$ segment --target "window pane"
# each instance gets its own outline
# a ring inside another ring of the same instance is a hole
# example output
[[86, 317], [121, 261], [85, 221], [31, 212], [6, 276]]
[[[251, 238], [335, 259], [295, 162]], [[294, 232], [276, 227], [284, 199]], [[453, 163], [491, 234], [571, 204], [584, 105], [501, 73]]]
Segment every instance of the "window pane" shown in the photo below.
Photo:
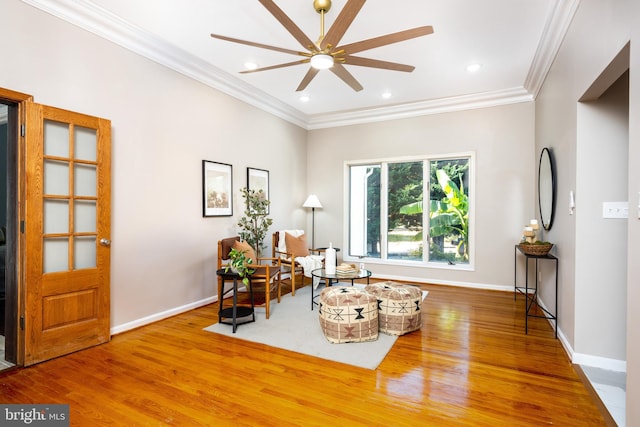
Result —
[[469, 159], [450, 159], [430, 162], [430, 204], [429, 261], [461, 264], [469, 264], [468, 246], [469, 225], [469, 202], [468, 198], [469, 178]]
[[387, 255], [389, 259], [422, 260], [423, 240], [423, 216], [421, 212], [404, 213], [407, 206], [418, 204], [423, 200], [423, 161], [415, 162], [391, 163], [388, 166], [388, 231]]
[[350, 167], [350, 242], [349, 249], [352, 256], [380, 257], [380, 165], [360, 165]]

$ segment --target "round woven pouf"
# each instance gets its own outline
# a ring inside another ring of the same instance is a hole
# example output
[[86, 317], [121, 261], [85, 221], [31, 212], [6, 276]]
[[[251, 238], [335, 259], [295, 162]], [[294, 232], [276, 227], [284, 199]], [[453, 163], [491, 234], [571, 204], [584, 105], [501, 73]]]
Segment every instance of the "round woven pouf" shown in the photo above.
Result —
[[370, 341], [378, 339], [378, 320], [377, 299], [360, 288], [349, 286], [333, 286], [322, 289], [319, 298], [319, 319], [321, 328], [327, 340], [333, 343], [344, 343]]
[[387, 281], [375, 283], [366, 286], [365, 291], [372, 295], [377, 299], [378, 307], [379, 331], [389, 335], [402, 335], [420, 329], [421, 325], [422, 296], [422, 292], [418, 287], [410, 285]]

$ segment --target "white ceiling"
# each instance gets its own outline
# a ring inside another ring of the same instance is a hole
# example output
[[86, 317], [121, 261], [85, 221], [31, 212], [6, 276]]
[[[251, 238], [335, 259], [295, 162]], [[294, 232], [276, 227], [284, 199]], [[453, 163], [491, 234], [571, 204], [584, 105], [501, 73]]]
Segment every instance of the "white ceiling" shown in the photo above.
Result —
[[[262, 67], [299, 60], [297, 56], [210, 38], [212, 33], [294, 50], [302, 50], [301, 46], [257, 0], [39, 0], [22, 0], [28, 3], [240, 99], [308, 129], [411, 116], [459, 109], [526, 101], [534, 98], [547, 72], [579, 0], [370, 0], [362, 8], [342, 39], [341, 45], [420, 26], [432, 25], [434, 34], [361, 52], [359, 56], [412, 65], [417, 68], [411, 73], [345, 65], [365, 89], [357, 93], [328, 70], [321, 71], [304, 91], [310, 101], [302, 102], [296, 88], [307, 71], [307, 64], [248, 74], [239, 74], [248, 60]], [[313, 9], [313, 0], [274, 0], [310, 39], [316, 40], [320, 33], [320, 15]], [[326, 18], [325, 27], [327, 31], [347, 0], [333, 0], [333, 5]], [[472, 63], [483, 64], [478, 72], [470, 73], [465, 68]], [[381, 98], [384, 91], [392, 93], [390, 99]]]

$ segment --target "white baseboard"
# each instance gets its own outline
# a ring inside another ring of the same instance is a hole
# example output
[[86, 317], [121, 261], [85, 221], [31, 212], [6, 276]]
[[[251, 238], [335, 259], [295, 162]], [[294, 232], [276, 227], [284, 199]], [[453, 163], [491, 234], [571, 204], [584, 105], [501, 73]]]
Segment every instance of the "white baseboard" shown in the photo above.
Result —
[[192, 310], [218, 301], [217, 295], [178, 307], [151, 315], [122, 324], [121, 325], [113, 326], [110, 331], [112, 336], [114, 335], [159, 321], [166, 318]]
[[[626, 372], [626, 361], [580, 353], [576, 353], [570, 345], [566, 337], [559, 327], [558, 332], [558, 338], [563, 346], [573, 364], [589, 366], [606, 370], [620, 372]], [[556, 320], [552, 319], [548, 319], [549, 322], [552, 328], [555, 328], [555, 324]], [[540, 306], [547, 309], [541, 301], [539, 301]]]
[[620, 372], [626, 372], [627, 363], [626, 361], [579, 353], [574, 353], [571, 361], [575, 364], [593, 367], [611, 371]]

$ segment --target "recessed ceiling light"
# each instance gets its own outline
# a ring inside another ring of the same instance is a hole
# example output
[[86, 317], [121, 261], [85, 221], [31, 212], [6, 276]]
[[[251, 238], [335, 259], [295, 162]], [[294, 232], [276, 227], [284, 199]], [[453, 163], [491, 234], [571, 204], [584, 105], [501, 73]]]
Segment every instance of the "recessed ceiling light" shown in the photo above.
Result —
[[253, 62], [245, 62], [245, 64], [244, 65], [247, 70], [254, 70], [258, 68], [258, 64]]
[[299, 99], [300, 99], [301, 102], [308, 102], [310, 99], [311, 98], [307, 95], [301, 95]]
[[381, 96], [383, 97], [381, 98], [387, 99], [391, 97], [392, 96], [391, 92], [387, 91], [383, 92]]
[[475, 63], [467, 66], [466, 68], [468, 72], [477, 72], [482, 66], [482, 64], [476, 63]]

